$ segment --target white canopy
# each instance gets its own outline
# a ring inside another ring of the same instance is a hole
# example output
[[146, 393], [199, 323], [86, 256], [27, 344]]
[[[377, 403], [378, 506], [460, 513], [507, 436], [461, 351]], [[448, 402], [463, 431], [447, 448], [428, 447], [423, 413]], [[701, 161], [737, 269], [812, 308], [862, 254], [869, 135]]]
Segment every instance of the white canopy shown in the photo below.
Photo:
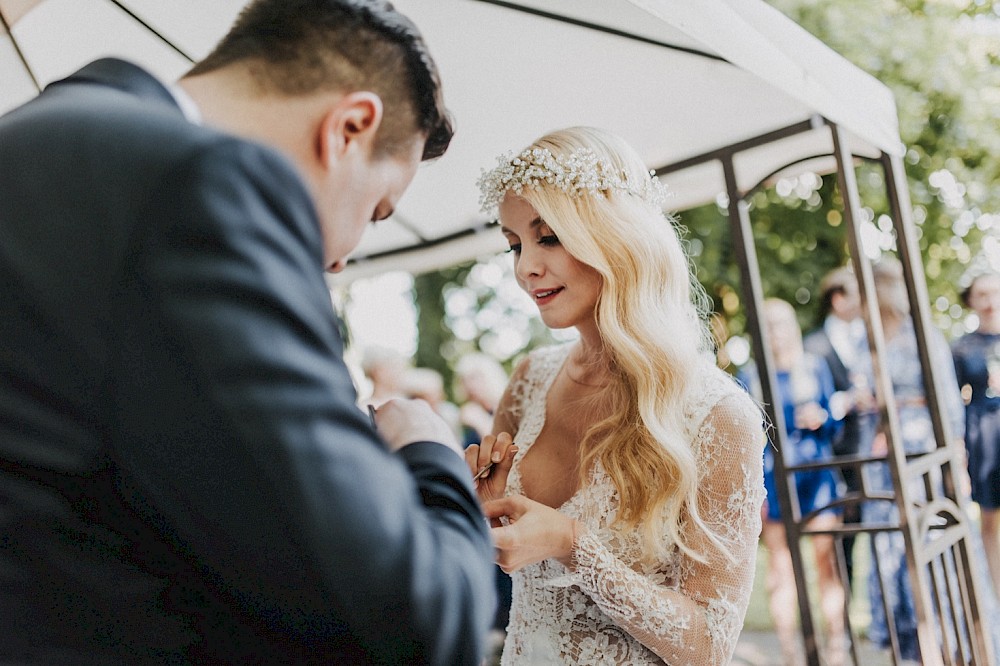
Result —
[[[665, 167], [663, 178], [674, 194], [667, 206], [676, 211], [711, 201], [725, 191], [720, 163], [695, 159], [800, 123], [814, 123], [816, 130], [775, 140], [739, 153], [735, 162], [738, 186], [743, 192], [785, 168], [817, 167], [816, 157], [831, 153], [830, 132], [820, 130], [825, 118], [847, 131], [854, 154], [902, 153], [892, 92], [760, 0], [394, 0], [394, 4], [421, 28], [442, 72], [446, 100], [456, 119], [457, 134], [446, 156], [422, 167], [393, 217], [368, 231], [342, 281], [392, 269], [418, 272], [456, 263], [501, 249], [503, 240], [478, 209], [477, 177], [503, 151], [518, 150], [548, 130], [571, 125], [595, 125], [618, 133], [638, 149], [651, 168]], [[0, 112], [30, 98], [37, 90], [21, 62], [26, 62], [40, 85], [67, 74], [85, 62], [104, 55], [123, 56], [144, 65], [166, 79], [174, 79], [219, 38], [246, 0], [0, 0], [0, 11], [15, 40], [0, 25]]]

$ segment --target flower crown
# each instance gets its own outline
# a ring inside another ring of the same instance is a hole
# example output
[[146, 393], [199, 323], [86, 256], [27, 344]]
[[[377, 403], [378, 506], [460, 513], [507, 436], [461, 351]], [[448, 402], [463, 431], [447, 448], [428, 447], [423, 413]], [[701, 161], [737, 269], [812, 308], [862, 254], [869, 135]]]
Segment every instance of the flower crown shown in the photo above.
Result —
[[566, 156], [554, 156], [547, 148], [533, 147], [525, 150], [515, 157], [510, 151], [498, 157], [498, 165], [488, 172], [484, 169], [477, 183], [480, 189], [480, 206], [484, 213], [494, 216], [506, 192], [512, 191], [520, 195], [525, 186], [537, 188], [543, 183], [553, 186], [572, 196], [593, 195], [612, 190], [630, 193], [657, 207], [661, 206], [668, 195], [665, 185], [650, 170], [648, 178], [625, 178], [605, 160], [600, 158], [590, 149], [583, 149]]

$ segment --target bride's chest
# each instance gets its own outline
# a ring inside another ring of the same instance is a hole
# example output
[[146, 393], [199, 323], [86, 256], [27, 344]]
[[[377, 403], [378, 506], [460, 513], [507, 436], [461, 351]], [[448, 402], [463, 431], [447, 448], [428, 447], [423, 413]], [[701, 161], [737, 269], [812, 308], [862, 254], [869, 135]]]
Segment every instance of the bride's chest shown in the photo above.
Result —
[[520, 477], [520, 492], [529, 498], [554, 508], [560, 508], [575, 495], [581, 485], [581, 459], [585, 437], [589, 429], [604, 416], [601, 406], [595, 400], [589, 400], [584, 405], [573, 395], [561, 390], [560, 383], [557, 379], [548, 394], [540, 397], [535, 407], [544, 407], [544, 413], [535, 414], [535, 423], [521, 431], [530, 436], [530, 442], [519, 443], [526, 449], [515, 464]]

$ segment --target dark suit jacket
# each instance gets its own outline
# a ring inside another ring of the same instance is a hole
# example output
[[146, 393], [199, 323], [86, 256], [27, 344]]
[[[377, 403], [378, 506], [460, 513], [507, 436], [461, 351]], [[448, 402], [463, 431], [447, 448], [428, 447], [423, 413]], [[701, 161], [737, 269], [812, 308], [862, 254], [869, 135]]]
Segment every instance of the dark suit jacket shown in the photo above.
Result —
[[[826, 360], [833, 377], [835, 391], [847, 391], [854, 387], [849, 370], [844, 364], [834, 348], [822, 325], [804, 337], [803, 343], [806, 350]], [[852, 455], [857, 453], [864, 439], [872, 437], [872, 417], [868, 415], [860, 415], [852, 411], [845, 415], [842, 427], [834, 438], [833, 450], [836, 455]]]
[[312, 202], [291, 163], [271, 149], [186, 122], [167, 89], [142, 70], [121, 61], [103, 60], [56, 84], [0, 121], [0, 662], [89, 663], [185, 662], [476, 663], [494, 608], [492, 546], [462, 459], [438, 443], [422, 442], [390, 456], [355, 403], [356, 393], [342, 359], [342, 342], [322, 273], [321, 240]]

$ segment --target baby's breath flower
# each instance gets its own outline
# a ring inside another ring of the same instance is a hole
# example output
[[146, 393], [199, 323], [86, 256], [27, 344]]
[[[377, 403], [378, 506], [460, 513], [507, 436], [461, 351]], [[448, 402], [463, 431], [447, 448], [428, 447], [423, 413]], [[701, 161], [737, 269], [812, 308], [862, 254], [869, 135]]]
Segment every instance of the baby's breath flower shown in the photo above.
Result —
[[522, 193], [524, 187], [538, 188], [542, 183], [553, 186], [572, 196], [597, 195], [614, 190], [630, 193], [643, 199], [655, 206], [661, 206], [667, 195], [665, 186], [651, 171], [645, 179], [627, 179], [589, 149], [577, 151], [567, 156], [556, 157], [547, 148], [533, 147], [525, 150], [518, 155], [507, 153], [498, 157], [498, 166], [489, 171], [484, 170], [478, 181], [481, 208], [484, 213], [495, 217], [497, 209], [506, 192]]

